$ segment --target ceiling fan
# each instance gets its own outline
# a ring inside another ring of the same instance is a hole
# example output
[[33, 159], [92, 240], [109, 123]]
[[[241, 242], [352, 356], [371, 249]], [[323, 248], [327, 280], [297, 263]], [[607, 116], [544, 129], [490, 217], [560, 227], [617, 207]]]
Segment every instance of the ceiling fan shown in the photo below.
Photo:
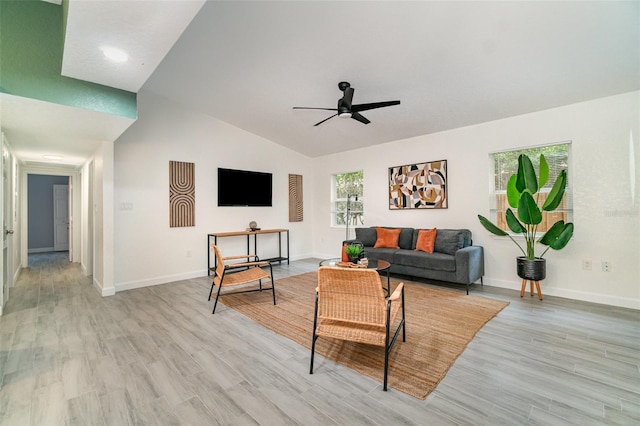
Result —
[[293, 107], [293, 109], [305, 109], [322, 110], [335, 111], [337, 113], [313, 125], [317, 126], [336, 116], [343, 118], [351, 118], [364, 124], [368, 124], [371, 122], [359, 112], [374, 109], [401, 104], [399, 100], [352, 105], [352, 101], [354, 90], [348, 82], [340, 82], [338, 85], [339, 89], [343, 92], [343, 97], [338, 100], [337, 108], [326, 108], [304, 107]]

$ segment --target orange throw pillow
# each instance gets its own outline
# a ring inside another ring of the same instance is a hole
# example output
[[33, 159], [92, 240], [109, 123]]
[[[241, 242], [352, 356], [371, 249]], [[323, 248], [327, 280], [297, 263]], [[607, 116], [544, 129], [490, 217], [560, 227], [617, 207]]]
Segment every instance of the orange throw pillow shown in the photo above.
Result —
[[398, 249], [399, 247], [398, 242], [401, 229], [388, 229], [384, 228], [376, 227], [377, 233], [377, 239], [374, 248], [393, 248]]
[[428, 230], [419, 230], [418, 236], [416, 244], [416, 251], [423, 251], [429, 253], [434, 253], [434, 248], [436, 236], [436, 228]]

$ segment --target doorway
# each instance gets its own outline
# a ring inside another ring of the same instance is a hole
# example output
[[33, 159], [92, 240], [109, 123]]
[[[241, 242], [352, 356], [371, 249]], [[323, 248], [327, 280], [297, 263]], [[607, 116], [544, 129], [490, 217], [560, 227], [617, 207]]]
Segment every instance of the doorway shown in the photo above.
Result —
[[70, 241], [69, 226], [70, 222], [69, 205], [69, 176], [29, 174], [27, 179], [28, 187], [27, 195], [28, 203], [27, 215], [28, 219], [28, 241], [27, 248], [29, 253], [38, 253], [58, 251], [70, 251]]
[[[29, 249], [47, 249], [53, 253], [54, 247], [54, 236], [50, 237], [49, 244], [30, 245], [29, 241], [37, 231], [32, 229], [33, 222], [32, 217], [34, 208], [32, 195], [34, 188], [30, 186], [29, 180], [42, 175], [62, 179], [55, 184], [69, 185], [69, 249], [68, 256], [70, 262], [79, 262], [82, 266], [86, 276], [93, 272], [84, 268], [83, 261], [86, 257], [84, 244], [87, 236], [81, 227], [86, 227], [87, 201], [92, 191], [92, 183], [89, 179], [89, 173], [85, 173], [86, 169], [80, 170], [76, 166], [64, 165], [32, 165], [28, 164], [20, 170], [20, 200], [21, 205], [19, 219], [20, 246], [19, 253], [21, 267], [26, 267], [29, 263]], [[43, 193], [50, 200], [41, 204], [50, 211], [48, 220], [53, 230], [53, 181]]]

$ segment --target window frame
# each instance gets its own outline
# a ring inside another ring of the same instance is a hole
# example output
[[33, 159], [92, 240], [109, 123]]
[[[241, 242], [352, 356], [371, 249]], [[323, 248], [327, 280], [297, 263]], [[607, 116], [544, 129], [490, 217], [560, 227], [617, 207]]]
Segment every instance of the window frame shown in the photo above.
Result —
[[[489, 219], [500, 228], [507, 232], [512, 236], [517, 237], [522, 234], [512, 232], [505, 223], [504, 219], [504, 215], [509, 206], [506, 200], [506, 189], [496, 189], [497, 177], [496, 154], [507, 153], [516, 153], [515, 158], [521, 153], [533, 150], [541, 150], [548, 147], [561, 146], [566, 146], [566, 160], [567, 184], [563, 203], [566, 203], [566, 208], [558, 208], [551, 212], [542, 212], [544, 221], [548, 222], [548, 226], [552, 225], [555, 221], [561, 219], [567, 222], [573, 222], [572, 159], [572, 141], [568, 140], [532, 146], [528, 146], [491, 152], [489, 155], [490, 170], [489, 171], [491, 180], [489, 198]], [[549, 179], [545, 186], [538, 192], [541, 194], [548, 194], [556, 178], [550, 174]], [[548, 228], [540, 225], [535, 233], [540, 236], [545, 233]], [[499, 197], [503, 197], [503, 204], [504, 208], [500, 208]], [[534, 165], [537, 163], [538, 152], [536, 159], [532, 158]], [[500, 214], [502, 215], [502, 220], [498, 219]], [[539, 170], [536, 166], [536, 176]], [[556, 170], [561, 170], [564, 168], [556, 168]], [[548, 158], [547, 154], [544, 158]], [[515, 168], [517, 171], [517, 164]]]
[[[358, 189], [351, 194], [350, 203], [350, 210], [351, 214], [356, 213], [356, 217], [350, 216], [349, 227], [363, 226], [365, 222], [364, 205], [364, 169], [351, 171], [334, 173], [330, 175], [331, 182], [330, 203], [330, 227], [335, 228], [346, 228], [347, 225], [345, 220], [347, 197], [339, 197], [337, 185], [337, 177], [341, 175], [346, 175], [356, 173], [362, 173], [361, 183]], [[343, 223], [339, 223], [338, 219], [339, 214], [343, 215]], [[339, 203], [344, 203], [344, 210], [337, 207]], [[353, 207], [354, 203], [362, 207], [355, 210]], [[355, 200], [354, 195], [357, 195], [357, 201]]]

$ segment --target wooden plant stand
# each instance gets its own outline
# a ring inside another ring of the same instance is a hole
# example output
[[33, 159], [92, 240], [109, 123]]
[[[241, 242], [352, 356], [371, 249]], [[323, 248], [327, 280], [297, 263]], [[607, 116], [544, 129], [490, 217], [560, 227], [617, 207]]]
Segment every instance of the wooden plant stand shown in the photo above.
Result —
[[537, 290], [539, 300], [543, 300], [543, 296], [540, 287], [539, 281], [538, 281], [523, 279], [522, 284], [520, 296], [523, 297], [526, 289], [526, 285], [528, 281], [530, 285], [530, 293], [532, 297], [534, 294], [534, 285], [535, 283], [536, 292]]

